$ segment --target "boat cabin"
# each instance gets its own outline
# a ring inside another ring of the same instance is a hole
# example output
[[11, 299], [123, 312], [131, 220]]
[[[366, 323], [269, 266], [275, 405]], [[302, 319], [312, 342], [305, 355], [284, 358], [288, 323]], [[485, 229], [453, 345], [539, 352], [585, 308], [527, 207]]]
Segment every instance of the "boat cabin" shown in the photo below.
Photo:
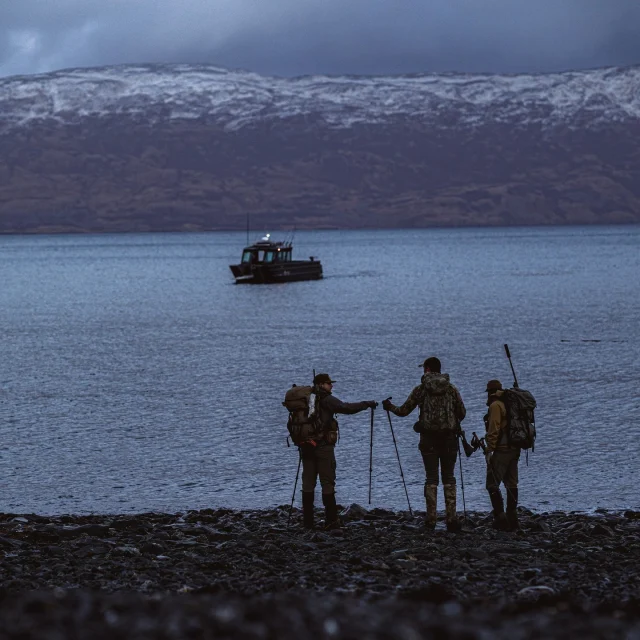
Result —
[[269, 234], [253, 245], [247, 247], [243, 250], [241, 262], [245, 264], [280, 263], [292, 261], [292, 248], [291, 243], [273, 242], [269, 240]]

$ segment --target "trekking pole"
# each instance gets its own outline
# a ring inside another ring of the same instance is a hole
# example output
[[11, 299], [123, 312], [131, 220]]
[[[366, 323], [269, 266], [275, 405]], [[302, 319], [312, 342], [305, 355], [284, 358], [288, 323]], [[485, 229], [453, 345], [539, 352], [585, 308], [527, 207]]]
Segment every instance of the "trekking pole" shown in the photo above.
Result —
[[374, 416], [374, 409], [372, 406], [371, 411], [370, 436], [370, 458], [369, 481], [369, 499], [368, 503], [371, 504], [372, 486], [372, 464], [373, 442]]
[[301, 453], [299, 456], [299, 460], [294, 487], [288, 518], [287, 524], [287, 528], [289, 527], [290, 521], [291, 516], [296, 493], [297, 485], [301, 465], [302, 457]]
[[[396, 441], [394, 433], [391, 419], [389, 410], [386, 411], [387, 414], [391, 432], [398, 461], [402, 480], [408, 504], [409, 511], [411, 516], [413, 516], [408, 493], [404, 476]], [[392, 398], [388, 398], [389, 401]]]
[[464, 482], [463, 476], [462, 461], [460, 447], [460, 438], [458, 438], [458, 448], [460, 471], [461, 483], [461, 487], [463, 503], [463, 509], [465, 520], [467, 520], [466, 503], [465, 499]]
[[514, 386], [515, 388], [519, 388], [515, 371], [513, 366], [509, 349], [507, 344], [504, 344], [504, 349], [510, 364], [514, 379]]

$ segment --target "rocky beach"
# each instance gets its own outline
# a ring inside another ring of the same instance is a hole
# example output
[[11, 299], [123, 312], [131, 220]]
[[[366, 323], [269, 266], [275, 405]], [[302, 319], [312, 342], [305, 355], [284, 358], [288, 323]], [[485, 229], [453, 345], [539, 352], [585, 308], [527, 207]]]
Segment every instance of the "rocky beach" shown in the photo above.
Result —
[[520, 508], [521, 531], [510, 533], [493, 531], [488, 513], [469, 512], [462, 534], [447, 533], [442, 522], [433, 533], [422, 528], [422, 513], [395, 512], [352, 505], [343, 509], [344, 528], [336, 531], [305, 531], [300, 524], [300, 512], [295, 508], [288, 528], [288, 506], [259, 511], [205, 510], [171, 514], [56, 516], [0, 514], [0, 638], [301, 638], [535, 638], [640, 638], [640, 511], [597, 511], [593, 514], [556, 512], [536, 514]]

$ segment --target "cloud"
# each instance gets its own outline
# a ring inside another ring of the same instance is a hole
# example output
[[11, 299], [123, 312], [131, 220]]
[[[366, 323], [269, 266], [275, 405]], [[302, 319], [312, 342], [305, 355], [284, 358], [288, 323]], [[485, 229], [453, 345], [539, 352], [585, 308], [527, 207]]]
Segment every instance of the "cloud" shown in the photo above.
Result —
[[487, 72], [530, 72], [640, 63], [640, 3], [632, 0], [58, 0], [7, 0], [0, 5], [0, 75], [43, 72], [61, 68], [144, 62], [212, 63], [277, 75], [321, 74], [376, 74], [444, 71]]

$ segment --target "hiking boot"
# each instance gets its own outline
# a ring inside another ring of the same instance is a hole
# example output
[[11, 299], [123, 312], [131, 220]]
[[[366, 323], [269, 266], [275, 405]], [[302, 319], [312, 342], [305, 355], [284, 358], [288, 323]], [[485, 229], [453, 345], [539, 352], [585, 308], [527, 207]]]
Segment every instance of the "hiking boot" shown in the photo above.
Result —
[[507, 531], [509, 528], [509, 524], [506, 516], [504, 512], [504, 504], [502, 495], [499, 489], [496, 488], [489, 491], [491, 502], [493, 509], [493, 514], [494, 518], [493, 523], [493, 528], [500, 531]]
[[314, 529], [314, 492], [302, 492], [303, 523], [304, 529]]
[[520, 529], [517, 512], [518, 498], [518, 488], [507, 488], [507, 502], [506, 515], [510, 531], [516, 531]]
[[341, 528], [341, 522], [338, 515], [335, 494], [322, 494], [322, 498], [325, 509], [325, 529], [328, 530]]
[[518, 531], [520, 528], [517, 512], [513, 511], [514, 512], [507, 511], [506, 516], [508, 524], [508, 531]]
[[425, 485], [424, 492], [426, 503], [426, 509], [427, 509], [425, 521], [425, 527], [430, 530], [435, 530], [437, 519], [437, 497], [438, 485]]
[[461, 523], [457, 517], [456, 504], [456, 484], [450, 484], [443, 487], [444, 491], [446, 514], [446, 524], [448, 532], [459, 532], [461, 529]]
[[510, 531], [510, 527], [509, 522], [505, 513], [504, 512], [497, 515], [498, 516], [494, 515], [494, 520], [492, 526], [495, 530], [502, 531], [507, 532], [505, 531]]

